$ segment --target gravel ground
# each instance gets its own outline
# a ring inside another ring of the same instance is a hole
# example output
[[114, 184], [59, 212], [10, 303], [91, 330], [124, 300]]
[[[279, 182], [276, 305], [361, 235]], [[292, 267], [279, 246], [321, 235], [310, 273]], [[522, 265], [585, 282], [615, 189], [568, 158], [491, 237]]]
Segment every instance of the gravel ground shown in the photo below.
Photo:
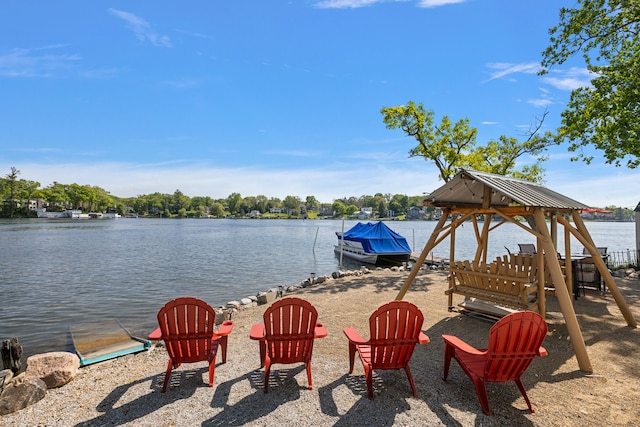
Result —
[[[368, 400], [362, 367], [357, 359], [354, 374], [348, 375], [348, 348], [341, 328], [354, 325], [366, 338], [368, 316], [379, 306], [395, 298], [408, 273], [380, 270], [371, 274], [334, 280], [298, 291], [294, 295], [309, 300], [316, 308], [330, 335], [316, 341], [312, 360], [313, 390], [308, 390], [304, 365], [275, 365], [272, 369], [269, 394], [263, 394], [264, 372], [259, 369], [258, 344], [249, 339], [250, 325], [260, 322], [265, 306], [249, 308], [234, 315], [236, 326], [229, 340], [229, 362], [217, 365], [214, 388], [208, 388], [206, 363], [184, 365], [174, 372], [170, 387], [164, 395], [160, 391], [168, 358], [165, 349], [158, 345], [150, 351], [81, 368], [77, 377], [67, 385], [49, 391], [43, 400], [16, 413], [0, 417], [2, 426], [105, 426], [126, 425], [147, 426], [238, 425], [261, 426], [284, 424], [293, 426], [322, 425], [349, 426], [373, 425], [426, 426], [636, 426], [640, 417], [640, 370], [638, 329], [628, 328], [611, 295], [589, 292], [574, 303], [594, 371], [591, 375], [579, 371], [555, 297], [548, 297], [549, 332], [544, 344], [550, 356], [536, 359], [522, 379], [536, 412], [531, 414], [514, 383], [488, 384], [492, 416], [483, 414], [471, 382], [454, 361], [447, 383], [441, 380], [444, 343], [439, 337], [444, 333], [457, 335], [476, 346], [485, 345], [491, 322], [447, 311], [446, 278], [443, 272], [425, 271], [420, 273], [405, 298], [418, 306], [426, 316], [423, 330], [431, 339], [431, 343], [419, 346], [413, 356], [411, 367], [419, 396], [413, 397], [404, 371], [382, 371], [374, 374], [375, 399]], [[616, 279], [636, 319], [640, 318], [640, 282]]]

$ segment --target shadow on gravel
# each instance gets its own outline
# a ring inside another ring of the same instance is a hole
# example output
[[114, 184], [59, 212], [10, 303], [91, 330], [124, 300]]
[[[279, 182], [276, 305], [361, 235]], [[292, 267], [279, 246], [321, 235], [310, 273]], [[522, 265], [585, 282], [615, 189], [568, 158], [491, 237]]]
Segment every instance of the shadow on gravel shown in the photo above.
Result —
[[[191, 398], [198, 387], [207, 387], [207, 384], [203, 383], [203, 374], [208, 373], [208, 367], [198, 369], [173, 371], [169, 386], [165, 393], [161, 393], [162, 385], [164, 378], [164, 373], [141, 379], [137, 381], [117, 387], [99, 403], [96, 409], [104, 414], [76, 425], [76, 427], [84, 427], [100, 425], [121, 425], [129, 423], [134, 423], [157, 410], [176, 401]], [[150, 392], [119, 406], [119, 402], [128, 391], [150, 381]]]
[[[201, 426], [240, 426], [250, 423], [270, 414], [285, 402], [291, 402], [300, 399], [301, 393], [308, 389], [307, 384], [299, 384], [294, 377], [305, 369], [304, 364], [297, 367], [281, 369], [272, 369], [269, 379], [269, 392], [264, 394], [264, 373], [263, 369], [257, 369], [235, 379], [218, 384], [212, 400], [211, 407], [223, 409], [212, 418], [203, 422]], [[249, 381], [254, 391], [232, 405], [228, 404], [228, 398], [233, 386], [245, 380]]]

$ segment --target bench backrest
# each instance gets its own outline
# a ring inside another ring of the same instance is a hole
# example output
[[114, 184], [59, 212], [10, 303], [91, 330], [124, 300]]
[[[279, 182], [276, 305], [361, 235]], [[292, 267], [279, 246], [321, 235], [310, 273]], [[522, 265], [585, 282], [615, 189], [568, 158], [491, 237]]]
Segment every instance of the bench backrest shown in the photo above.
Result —
[[456, 261], [450, 268], [452, 287], [456, 288], [456, 279], [460, 286], [476, 289], [481, 292], [503, 294], [518, 297], [522, 295], [524, 287], [531, 283], [530, 275], [530, 271], [522, 265], [513, 265], [497, 260], [489, 265], [482, 263], [474, 265], [469, 261]]

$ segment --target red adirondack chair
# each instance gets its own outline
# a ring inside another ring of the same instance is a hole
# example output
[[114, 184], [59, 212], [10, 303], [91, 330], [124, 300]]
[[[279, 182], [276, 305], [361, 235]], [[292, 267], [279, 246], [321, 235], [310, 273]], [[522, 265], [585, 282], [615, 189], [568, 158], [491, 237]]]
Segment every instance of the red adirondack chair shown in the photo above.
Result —
[[364, 368], [369, 398], [373, 400], [373, 370], [387, 370], [404, 368], [414, 396], [417, 394], [409, 366], [409, 361], [417, 344], [429, 343], [429, 338], [421, 330], [424, 318], [420, 310], [412, 303], [405, 301], [392, 301], [380, 307], [369, 318], [370, 332], [370, 340], [364, 340], [354, 327], [348, 327], [343, 330], [349, 341], [350, 373], [353, 373], [355, 353], [358, 352]]
[[476, 349], [453, 335], [442, 335], [446, 345], [445, 351], [444, 370], [443, 380], [447, 380], [451, 359], [455, 359], [472, 381], [485, 414], [490, 415], [489, 403], [486, 388], [486, 382], [498, 382], [515, 381], [527, 404], [530, 411], [534, 411], [521, 380], [521, 376], [529, 366], [535, 356], [547, 356], [547, 352], [541, 345], [547, 334], [547, 325], [545, 321], [539, 314], [529, 311], [513, 313], [502, 318], [490, 329], [488, 348], [484, 349]]
[[326, 331], [322, 325], [316, 322], [318, 315], [316, 309], [308, 302], [299, 298], [289, 297], [278, 300], [265, 311], [263, 316], [264, 324], [253, 325], [250, 334], [250, 339], [259, 340], [260, 348], [261, 366], [265, 367], [264, 392], [268, 394], [268, 385], [271, 365], [275, 363], [285, 364], [304, 363], [306, 367], [308, 382], [308, 389], [312, 389], [311, 361], [313, 348], [314, 338], [319, 338], [327, 335]]
[[222, 348], [223, 363], [226, 362], [227, 341], [235, 323], [230, 320], [224, 322], [216, 333], [214, 329], [215, 321], [215, 310], [204, 301], [193, 297], [182, 297], [170, 301], [163, 306], [158, 313], [159, 330], [154, 331], [150, 336], [164, 340], [167, 351], [169, 355], [169, 360], [163, 385], [162, 392], [165, 392], [169, 381], [172, 369], [179, 367], [181, 363], [191, 363], [203, 361], [209, 361], [209, 387], [213, 387], [215, 364], [218, 346]]

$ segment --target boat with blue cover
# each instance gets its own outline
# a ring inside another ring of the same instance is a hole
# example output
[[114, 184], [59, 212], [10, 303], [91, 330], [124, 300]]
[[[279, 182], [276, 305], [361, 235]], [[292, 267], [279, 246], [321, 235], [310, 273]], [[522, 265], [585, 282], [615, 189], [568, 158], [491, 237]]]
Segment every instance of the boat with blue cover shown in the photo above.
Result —
[[333, 247], [336, 254], [345, 256], [360, 262], [376, 265], [397, 265], [409, 261], [411, 254], [411, 250], [407, 242], [405, 237], [395, 232], [388, 227], [381, 221], [378, 222], [358, 223], [346, 232], [336, 232], [339, 242]]

